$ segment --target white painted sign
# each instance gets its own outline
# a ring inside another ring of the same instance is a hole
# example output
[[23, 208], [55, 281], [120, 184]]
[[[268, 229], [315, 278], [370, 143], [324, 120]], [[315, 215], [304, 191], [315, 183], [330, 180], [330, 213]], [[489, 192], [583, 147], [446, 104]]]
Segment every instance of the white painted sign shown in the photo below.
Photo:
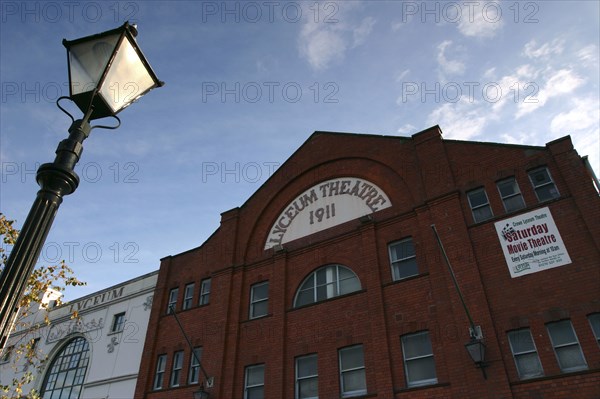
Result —
[[391, 203], [387, 195], [376, 185], [368, 181], [353, 177], [343, 177], [322, 182], [305, 191], [288, 204], [272, 226], [265, 245], [266, 249], [309, 235], [374, 212], [390, 207]]
[[508, 219], [495, 223], [497, 234], [512, 278], [541, 271], [560, 266], [570, 264], [571, 260], [550, 212], [549, 208], [545, 207]]

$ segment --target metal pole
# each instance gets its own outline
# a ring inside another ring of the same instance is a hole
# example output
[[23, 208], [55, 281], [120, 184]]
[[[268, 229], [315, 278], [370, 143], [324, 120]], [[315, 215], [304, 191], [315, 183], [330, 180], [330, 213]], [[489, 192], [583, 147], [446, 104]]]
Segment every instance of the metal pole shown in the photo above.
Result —
[[212, 388], [214, 380], [211, 376], [210, 378], [202, 365], [200, 360], [196, 354], [194, 350], [193, 346], [190, 340], [187, 336], [176, 314], [174, 306], [171, 304], [169, 308], [177, 323], [187, 343], [190, 348], [192, 355], [197, 362], [204, 376], [207, 383], [207, 388]]
[[17, 240], [11, 252], [5, 267], [0, 276], [0, 353], [4, 348], [18, 313], [18, 306], [33, 270], [62, 200], [63, 196], [73, 193], [79, 185], [79, 178], [73, 169], [79, 160], [83, 150], [82, 142], [89, 136], [91, 128], [88, 122], [91, 111], [81, 120], [74, 121], [69, 130], [69, 137], [61, 141], [58, 146], [54, 162], [41, 165], [37, 172], [36, 179], [41, 188], [24, 223]]
[[460, 300], [468, 318], [471, 328], [471, 336], [475, 338], [475, 334], [477, 334], [476, 326], [471, 316], [464, 299], [452, 267], [449, 260], [442, 243], [434, 224], [432, 224], [431, 227], [437, 240], [439, 246], [443, 255], [453, 281], [454, 285], [459, 296]]

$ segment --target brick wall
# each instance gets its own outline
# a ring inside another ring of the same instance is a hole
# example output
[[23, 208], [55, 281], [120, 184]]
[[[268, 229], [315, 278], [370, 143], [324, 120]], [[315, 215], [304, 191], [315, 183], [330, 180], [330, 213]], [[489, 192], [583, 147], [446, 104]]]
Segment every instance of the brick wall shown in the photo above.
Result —
[[[199, 385], [168, 386], [174, 351], [185, 350], [182, 374], [187, 377], [191, 353], [172, 315], [166, 315], [169, 290], [179, 286], [178, 316], [193, 345], [203, 347], [203, 366], [214, 379], [213, 397], [234, 399], [243, 397], [245, 366], [265, 363], [265, 398], [294, 398], [295, 357], [317, 353], [319, 396], [327, 399], [340, 397], [338, 349], [354, 345], [363, 345], [368, 398], [548, 398], [571, 397], [576, 386], [579, 398], [599, 397], [600, 350], [587, 319], [590, 314], [600, 311], [600, 201], [568, 136], [541, 147], [443, 140], [437, 125], [410, 138], [348, 134], [314, 133], [244, 205], [222, 214], [221, 225], [203, 246], [162, 260], [137, 388], [136, 398], [190, 397]], [[394, 206], [373, 214], [371, 220], [353, 220], [285, 244], [285, 251], [263, 250], [271, 225], [294, 197], [323, 180], [346, 176], [358, 177], [376, 183], [388, 196]], [[572, 264], [516, 278], [510, 277], [493, 222], [548, 205], [572, 260]], [[360, 278], [361, 290], [294, 310], [294, 296], [305, 278], [322, 265], [343, 264]], [[434, 358], [437, 383], [421, 387], [408, 387], [404, 367], [401, 336], [428, 330]], [[545, 326], [548, 322], [571, 319], [587, 363], [587, 370], [561, 374]], [[531, 328], [545, 376], [527, 381], [519, 380], [506, 332], [520, 328]], [[463, 345], [469, 341], [468, 319], [430, 225], [436, 226], [474, 322], [482, 327], [487, 349], [487, 380], [470, 359]], [[387, 244], [408, 236], [414, 241], [419, 275], [393, 282]], [[561, 197], [540, 205], [529, 181], [528, 170], [547, 165], [560, 193]], [[498, 179], [515, 176], [527, 207], [507, 215], [496, 186]], [[485, 187], [495, 217], [482, 223], [474, 223], [465, 193], [477, 187]], [[212, 277], [211, 304], [181, 311], [184, 285], [194, 281], [196, 305], [201, 279]], [[269, 281], [269, 315], [249, 320], [250, 286], [261, 281]], [[162, 390], [152, 390], [158, 354], [169, 355]]]

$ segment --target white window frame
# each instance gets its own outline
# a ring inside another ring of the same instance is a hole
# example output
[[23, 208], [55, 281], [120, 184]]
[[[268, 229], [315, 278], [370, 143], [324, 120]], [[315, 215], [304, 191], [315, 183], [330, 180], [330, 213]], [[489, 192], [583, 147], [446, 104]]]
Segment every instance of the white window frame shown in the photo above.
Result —
[[[555, 182], [552, 177], [550, 171], [546, 165], [542, 167], [536, 168], [528, 171], [528, 175], [533, 188], [539, 203], [540, 202], [545, 202], [560, 197], [560, 192], [559, 192]], [[538, 189], [545, 187], [552, 185], [557, 195], [550, 198], [541, 199], [538, 193]], [[549, 180], [548, 182], [536, 185], [531, 175], [542, 170], [546, 170], [545, 171]]]
[[178, 298], [178, 293], [179, 289], [178, 287], [170, 290], [169, 295], [167, 311], [167, 314], [169, 314], [176, 309], [176, 306]]
[[[557, 360], [560, 368], [562, 372], [566, 373], [589, 369], [586, 361], [577, 336], [572, 324], [571, 320], [562, 320], [560, 321], [554, 322], [546, 324], [547, 329], [554, 351]], [[565, 367], [562, 365], [561, 358], [558, 352], [563, 348], [568, 348], [570, 347], [576, 347], [581, 357], [582, 363], [581, 365], [570, 367]], [[552, 327], [559, 325], [559, 324], [564, 325], [569, 327], [573, 335], [575, 341], [568, 342], [564, 342], [559, 344], [554, 342], [555, 340], [552, 335]]]
[[194, 283], [190, 283], [185, 285], [184, 291], [184, 295], [182, 307], [182, 310], [186, 310], [191, 308], [193, 305], [193, 300], [195, 284]]
[[[514, 176], [499, 181], [496, 183], [498, 191], [503, 203], [505, 211], [508, 213], [517, 211], [526, 207], [526, 204], [517, 181]], [[503, 195], [500, 186], [504, 184], [510, 183], [511, 181], [513, 184], [514, 192], [507, 195]], [[507, 205], [507, 201], [518, 197], [521, 201], [521, 206], [509, 209]]]
[[183, 367], [183, 363], [184, 351], [174, 351], [169, 387], [179, 387], [181, 383], [181, 371]]
[[[263, 317], [268, 315], [269, 285], [269, 281], [262, 281], [264, 282], [257, 283], [252, 285], [250, 291], [250, 299], [249, 314], [249, 318], [252, 319]], [[267, 293], [265, 298], [261, 298], [255, 299], [255, 290], [261, 287], [267, 285]], [[265, 301], [267, 304], [267, 308], [264, 313], [259, 313], [256, 309], [258, 304], [263, 304]]]
[[[318, 268], [303, 280], [296, 293], [294, 300], [294, 308], [298, 307], [307, 306], [334, 298], [340, 296], [360, 291], [362, 287], [360, 280], [356, 274], [349, 268], [340, 264], [330, 264]], [[341, 283], [345, 281], [353, 280], [355, 278], [359, 288], [355, 290], [341, 293], [342, 289]], [[305, 292], [310, 293], [312, 290], [312, 301], [307, 303], [297, 304], [301, 294]], [[318, 273], [324, 270], [325, 271], [326, 277], [326, 284], [318, 284], [317, 277]], [[344, 269], [352, 274], [352, 277], [340, 278], [340, 269]], [[326, 294], [326, 298], [319, 299], [319, 289], [325, 287]], [[312, 286], [305, 287], [312, 279]]]
[[[340, 389], [342, 398], [352, 397], [366, 395], [367, 393], [366, 368], [364, 362], [364, 353], [363, 346], [364, 345], [360, 344], [342, 348], [338, 350], [339, 371]], [[358, 371], [358, 372], [362, 371], [363, 379], [365, 388], [357, 390], [351, 391], [347, 390], [344, 384], [344, 375], [347, 373], [353, 373]], [[343, 367], [343, 359], [344, 353], [353, 350], [357, 350], [358, 348], [361, 351], [363, 356], [363, 361], [362, 366], [353, 367], [345, 369]]]
[[[480, 187], [473, 190], [468, 191], [467, 194], [469, 205], [471, 209], [474, 222], [477, 223], [485, 221], [490, 219], [494, 217], [493, 211], [486, 192], [485, 187]], [[483, 191], [486, 201], [485, 203], [473, 206], [471, 199], [471, 194], [475, 194]], [[477, 218], [475, 211], [481, 209], [487, 207], [489, 210], [490, 216], [485, 218], [481, 219]]]
[[[410, 237], [397, 241], [388, 244], [388, 253], [389, 255], [393, 281], [399, 281], [419, 274], [418, 265], [416, 262], [416, 254], [412, 237]], [[405, 245], [409, 242], [412, 247], [413, 255], [408, 256], [403, 258], [395, 259], [395, 251], [392, 249], [400, 245]], [[416, 273], [412, 274], [402, 275], [401, 273], [402, 265], [414, 261], [417, 267]]]
[[125, 318], [126, 312], [121, 312], [119, 313], [118, 313], [113, 316], [113, 320], [110, 331], [111, 333], [115, 333], [123, 331], [126, 320]]
[[[522, 380], [540, 377], [544, 376], [544, 372], [538, 352], [533, 337], [529, 328], [525, 328], [517, 330], [509, 331], [507, 334], [511, 351], [519, 377]], [[536, 358], [539, 366], [539, 372], [535, 374], [526, 374], [521, 370], [520, 365], [518, 359], [526, 356], [530, 356], [534, 353]], [[515, 347], [514, 339], [518, 339], [516, 334], [521, 334], [525, 332], [529, 333], [528, 334], [532, 344], [532, 348], [518, 352], [516, 351]]]
[[[188, 384], [198, 384], [200, 377], [200, 363], [202, 358], [203, 348], [201, 347], [195, 347], [192, 352], [190, 358], [190, 366], [188, 376]], [[195, 352], [196, 356], [193, 356]]]
[[[438, 382], [433, 349], [428, 331], [420, 331], [420, 332], [403, 335], [401, 338], [402, 350], [405, 375], [407, 387], [415, 387], [435, 384]], [[420, 380], [411, 381], [409, 375], [409, 369], [414, 361], [418, 361], [423, 359], [432, 359], [433, 365], [433, 370], [436, 377]], [[411, 357], [407, 357], [407, 351], [406, 347], [408, 343], [407, 339], [417, 337], [422, 335], [426, 335], [429, 345], [431, 349], [431, 353]]]
[[[262, 388], [263, 392], [263, 399], [264, 397], [264, 378], [265, 364], [255, 364], [257, 365], [247, 366], [245, 369], [244, 392], [244, 399], [249, 399], [249, 393], [253, 390], [257, 388]], [[262, 377], [262, 382], [257, 384], [250, 385], [249, 380], [249, 373], [256, 370], [260, 370]], [[255, 399], [255, 396], [252, 396], [252, 399]]]
[[209, 305], [210, 301], [210, 296], [211, 292], [212, 280], [211, 278], [207, 278], [202, 280], [201, 281], [200, 287], [199, 306]]
[[162, 354], [157, 357], [157, 360], [153, 386], [153, 390], [159, 390], [163, 388], [165, 369], [166, 371], [167, 356], [166, 354]]
[[596, 340], [599, 346], [600, 346], [600, 313], [595, 313], [588, 315], [588, 320], [593, 333]]
[[[318, 360], [316, 352], [315, 354], [312, 354], [300, 356], [295, 359], [295, 399], [318, 399], [318, 395], [316, 396], [300, 396], [300, 387], [301, 383], [310, 380], [316, 380], [317, 384], [317, 392], [318, 390]], [[316, 374], [299, 375], [299, 361], [308, 359], [309, 358], [314, 358], [315, 363], [317, 370]]]

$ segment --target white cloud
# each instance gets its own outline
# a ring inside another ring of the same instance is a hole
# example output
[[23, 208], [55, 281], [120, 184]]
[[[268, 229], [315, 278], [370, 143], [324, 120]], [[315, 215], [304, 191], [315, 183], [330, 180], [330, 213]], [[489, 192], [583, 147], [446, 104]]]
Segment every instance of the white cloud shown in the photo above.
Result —
[[438, 45], [437, 61], [440, 68], [440, 72], [441, 74], [440, 79], [445, 81], [445, 75], [448, 74], [452, 75], [463, 74], [465, 70], [465, 64], [460, 61], [456, 60], [450, 60], [445, 56], [446, 49], [452, 45], [452, 41], [446, 40]]
[[575, 89], [583, 84], [584, 79], [578, 76], [573, 70], [562, 69], [553, 73], [546, 81], [543, 87], [537, 92], [524, 92], [519, 101], [516, 118], [519, 118], [536, 110], [544, 106], [549, 99], [573, 92]]
[[494, 37], [503, 25], [502, 11], [499, 3], [495, 1], [490, 2], [471, 2], [470, 6], [462, 7], [460, 20], [458, 23], [458, 29], [461, 34], [468, 37], [489, 38]]
[[409, 134], [417, 132], [416, 131], [416, 127], [413, 125], [409, 123], [407, 123], [397, 129], [397, 133], [401, 135], [405, 135]]
[[343, 59], [347, 46], [341, 32], [335, 30], [326, 25], [322, 24], [321, 25], [310, 22], [303, 26], [300, 36], [300, 53], [309, 63], [313, 69], [318, 70], [326, 69], [334, 61]]
[[597, 69], [598, 65], [598, 53], [599, 55], [598, 49], [595, 45], [591, 44], [583, 48], [577, 52], [577, 57], [582, 63], [587, 64], [594, 65]]
[[399, 83], [402, 82], [405, 77], [410, 73], [410, 69], [406, 69], [396, 74], [395, 79], [395, 81]]
[[551, 132], [555, 134], [566, 135], [573, 131], [586, 130], [595, 127], [597, 128], [600, 120], [600, 107], [597, 99], [587, 98], [575, 98], [572, 102], [572, 108], [568, 111], [560, 113], [552, 119], [550, 127]]
[[374, 25], [376, 21], [373, 17], [365, 17], [359, 26], [353, 30], [353, 43], [352, 47], [356, 47], [364, 43], [371, 32]]
[[369, 16], [362, 19], [360, 23], [354, 27], [350, 27], [346, 24], [341, 22], [335, 23], [317, 23], [311, 18], [307, 18], [301, 30], [298, 43], [300, 56], [305, 59], [314, 70], [325, 70], [333, 64], [343, 60], [348, 50], [359, 46], [365, 43], [373, 28], [376, 22], [374, 18]]
[[428, 125], [438, 124], [442, 129], [446, 138], [465, 140], [469, 140], [481, 134], [486, 124], [490, 118], [478, 102], [471, 102], [464, 99], [460, 99], [462, 100], [455, 103], [446, 103], [433, 110], [428, 117]]
[[560, 39], [555, 39], [551, 42], [546, 43], [536, 48], [537, 43], [534, 38], [525, 45], [523, 52], [526, 57], [534, 59], [535, 58], [547, 58], [553, 55], [558, 55], [562, 53], [564, 49], [564, 40]]

